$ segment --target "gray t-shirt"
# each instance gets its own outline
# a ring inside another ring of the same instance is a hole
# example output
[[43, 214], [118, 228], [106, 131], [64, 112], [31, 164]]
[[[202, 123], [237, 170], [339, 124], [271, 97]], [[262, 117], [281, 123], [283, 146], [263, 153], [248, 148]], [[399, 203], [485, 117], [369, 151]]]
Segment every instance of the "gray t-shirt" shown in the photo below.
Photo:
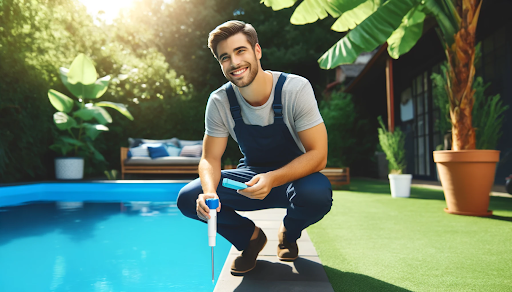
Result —
[[[322, 118], [319, 111], [312, 87], [308, 80], [298, 75], [289, 74], [283, 86], [282, 93], [283, 116], [284, 121], [296, 143], [299, 148], [305, 153], [305, 150], [299, 138], [298, 133], [313, 127], [323, 122]], [[215, 137], [226, 137], [230, 134], [234, 140], [238, 142], [234, 130], [235, 123], [230, 111], [230, 107], [225, 87], [223, 86], [211, 93], [206, 107], [205, 122], [205, 134]], [[241, 109], [241, 113], [244, 123], [251, 125], [255, 125], [266, 126], [273, 123], [274, 119], [274, 113], [272, 107], [274, 99], [274, 89], [281, 72], [266, 71], [272, 73], [273, 81], [273, 87], [270, 97], [266, 103], [260, 106], [251, 106], [242, 96], [237, 86], [233, 84], [236, 97]]]

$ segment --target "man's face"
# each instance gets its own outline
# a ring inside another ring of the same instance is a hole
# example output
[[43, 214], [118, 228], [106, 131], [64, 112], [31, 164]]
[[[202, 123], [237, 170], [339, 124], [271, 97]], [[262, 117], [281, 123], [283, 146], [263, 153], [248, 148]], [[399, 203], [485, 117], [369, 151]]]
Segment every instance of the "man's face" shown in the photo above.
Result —
[[261, 59], [261, 48], [257, 43], [254, 51], [251, 45], [243, 33], [238, 33], [219, 43], [217, 47], [217, 53], [219, 62], [224, 75], [226, 78], [240, 88], [248, 86], [253, 82], [259, 70], [260, 66], [258, 61]]

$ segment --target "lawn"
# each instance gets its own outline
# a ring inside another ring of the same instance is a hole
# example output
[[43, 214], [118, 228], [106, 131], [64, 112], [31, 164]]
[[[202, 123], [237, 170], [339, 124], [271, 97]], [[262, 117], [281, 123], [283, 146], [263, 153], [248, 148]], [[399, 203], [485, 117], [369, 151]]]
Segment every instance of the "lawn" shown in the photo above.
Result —
[[410, 198], [391, 198], [388, 183], [353, 179], [348, 190], [333, 191], [333, 208], [321, 221], [307, 229], [335, 291], [512, 291], [512, 198], [491, 197], [490, 209], [494, 211], [493, 217], [483, 218], [447, 214], [443, 210], [446, 206], [442, 191], [423, 188], [412, 188]]

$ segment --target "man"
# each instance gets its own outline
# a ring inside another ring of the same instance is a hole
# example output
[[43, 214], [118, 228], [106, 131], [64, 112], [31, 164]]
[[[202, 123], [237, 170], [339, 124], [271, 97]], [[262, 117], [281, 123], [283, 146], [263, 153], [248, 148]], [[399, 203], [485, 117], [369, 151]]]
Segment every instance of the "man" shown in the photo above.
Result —
[[[206, 128], [203, 144], [203, 152], [199, 167], [199, 178], [191, 182], [180, 191], [177, 201], [178, 207], [185, 216], [204, 221], [209, 220], [209, 209], [204, 202], [208, 198], [218, 198], [220, 202], [218, 209], [217, 231], [243, 253], [232, 263], [231, 274], [241, 275], [256, 267], [256, 258], [267, 242], [266, 234], [249, 219], [241, 216], [234, 211], [259, 210], [269, 208], [287, 208], [287, 213], [279, 230], [277, 253], [280, 260], [293, 262], [298, 256], [297, 240], [303, 229], [321, 219], [330, 210], [332, 203], [332, 190], [329, 180], [319, 172], [325, 167], [327, 158], [327, 133], [310, 84], [305, 78], [295, 75], [263, 70], [260, 63], [262, 52], [253, 26], [240, 21], [229, 21], [220, 25], [209, 34], [208, 45], [221, 67], [223, 73], [229, 82], [211, 94], [206, 109]], [[236, 170], [221, 170], [221, 158], [225, 150], [229, 134], [238, 144], [244, 156]], [[221, 182], [224, 177], [242, 182], [249, 186], [245, 189], [237, 191], [223, 187]]]

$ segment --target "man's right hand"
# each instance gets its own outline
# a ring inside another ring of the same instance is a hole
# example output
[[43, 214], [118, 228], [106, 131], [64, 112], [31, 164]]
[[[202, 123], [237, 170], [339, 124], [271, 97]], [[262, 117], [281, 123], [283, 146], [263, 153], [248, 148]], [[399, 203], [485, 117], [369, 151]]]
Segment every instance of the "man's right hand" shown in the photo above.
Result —
[[216, 193], [207, 193], [205, 194], [201, 194], [199, 195], [197, 200], [196, 201], [196, 209], [197, 215], [200, 219], [204, 221], [208, 221], [210, 218], [209, 212], [210, 210], [206, 204], [206, 199], [208, 199], [215, 198], [219, 199], [219, 207], [217, 208], [217, 212], [220, 212], [221, 206], [221, 202]]

